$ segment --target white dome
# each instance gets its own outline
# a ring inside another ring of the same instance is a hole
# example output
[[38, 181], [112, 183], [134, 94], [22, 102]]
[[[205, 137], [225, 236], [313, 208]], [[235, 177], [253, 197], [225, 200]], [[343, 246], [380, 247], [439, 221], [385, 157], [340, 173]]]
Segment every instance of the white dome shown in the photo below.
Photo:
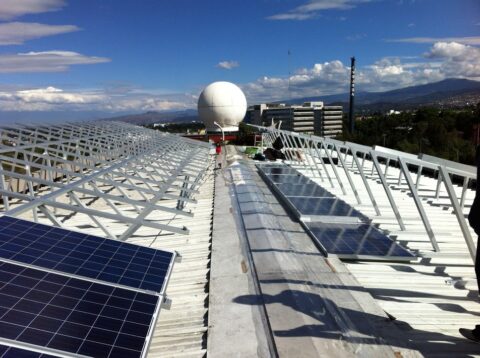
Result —
[[198, 100], [198, 110], [199, 116], [205, 125], [208, 131], [221, 131], [213, 122], [217, 123], [226, 131], [234, 131], [238, 130], [238, 125], [243, 119], [245, 115], [247, 107], [247, 102], [245, 96], [240, 88], [233, 83], [220, 81], [212, 83], [203, 90]]

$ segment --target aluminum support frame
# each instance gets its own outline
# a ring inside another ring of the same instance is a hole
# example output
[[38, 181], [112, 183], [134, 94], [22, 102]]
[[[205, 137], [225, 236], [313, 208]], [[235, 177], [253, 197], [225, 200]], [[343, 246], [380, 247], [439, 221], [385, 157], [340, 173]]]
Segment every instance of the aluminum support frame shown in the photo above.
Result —
[[[476, 179], [476, 168], [458, 163], [422, 154], [418, 156], [378, 146], [368, 147], [348, 142], [343, 142], [333, 139], [285, 131], [270, 127], [252, 126], [259, 129], [266, 137], [281, 138], [289, 149], [293, 137], [301, 139], [299, 145], [304, 139], [305, 148], [304, 152], [311, 156], [315, 165], [317, 160], [321, 160], [321, 154], [318, 150], [312, 151], [312, 148], [324, 150], [327, 156], [341, 190], [345, 195], [345, 190], [336, 169], [338, 165], [344, 170], [351, 189], [360, 205], [358, 193], [348, 171], [358, 169], [370, 199], [373, 195], [369, 187], [368, 180], [372, 180], [365, 175], [366, 165], [372, 176], [376, 171], [401, 230], [406, 230], [405, 224], [399, 211], [387, 179], [387, 173], [391, 163], [398, 163], [399, 167], [398, 185], [401, 185], [404, 180], [412, 196], [434, 251], [440, 250], [428, 218], [422, 204], [421, 195], [428, 195], [422, 194], [421, 181], [423, 172], [427, 169], [439, 174], [435, 196], [438, 198], [442, 182], [446, 188], [447, 194], [473, 260], [475, 259], [475, 244], [472, 238], [462, 210], [465, 205], [467, 190], [472, 179]], [[453, 175], [464, 179], [459, 200], [450, 178]], [[385, 161], [385, 168], [383, 172], [380, 165], [379, 158]], [[415, 180], [412, 179], [410, 166], [416, 175]], [[308, 170], [320, 170], [317, 164]], [[290, 161], [296, 161], [293, 157], [287, 156]], [[334, 154], [339, 162], [334, 164]], [[378, 214], [377, 208], [372, 200], [374, 208]], [[311, 166], [311, 161], [306, 159], [307, 163]], [[362, 158], [360, 162], [358, 155]]]
[[[129, 224], [128, 233], [120, 236], [125, 240], [143, 225], [169, 232], [184, 234], [189, 233], [187, 228], [160, 224], [144, 219], [154, 211], [174, 216], [192, 216], [191, 212], [184, 210], [185, 204], [197, 202], [191, 197], [197, 193], [205, 172], [212, 164], [208, 154], [209, 144], [118, 122], [85, 122], [47, 125], [19, 125], [0, 127], [0, 191], [4, 213], [15, 217], [31, 210], [36, 222], [40, 213], [44, 215], [55, 225], [62, 226], [56, 210], [84, 214], [110, 238], [117, 238], [101, 219], [108, 219]], [[138, 215], [134, 217], [119, 210], [114, 203], [130, 205], [137, 210]], [[94, 202], [100, 198], [111, 212], [94, 208]], [[156, 202], [168, 200], [182, 203], [179, 207], [160, 205]], [[130, 195], [143, 197], [143, 201], [136, 199]]]

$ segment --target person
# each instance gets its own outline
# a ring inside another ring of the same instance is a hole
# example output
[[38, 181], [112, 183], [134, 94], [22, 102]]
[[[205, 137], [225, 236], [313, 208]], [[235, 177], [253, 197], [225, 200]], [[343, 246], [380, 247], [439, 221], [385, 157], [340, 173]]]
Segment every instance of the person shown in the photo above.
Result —
[[[480, 294], [480, 197], [479, 193], [480, 185], [480, 144], [476, 151], [476, 159], [477, 173], [475, 198], [469, 213], [468, 218], [469, 223], [479, 237], [477, 241], [477, 245], [475, 265], [475, 270], [478, 288]], [[459, 331], [464, 337], [476, 342], [480, 342], [480, 323], [472, 330], [464, 328], [460, 328]]]
[[216, 146], [216, 153], [217, 155], [221, 154], [222, 149], [221, 144], [219, 141]]

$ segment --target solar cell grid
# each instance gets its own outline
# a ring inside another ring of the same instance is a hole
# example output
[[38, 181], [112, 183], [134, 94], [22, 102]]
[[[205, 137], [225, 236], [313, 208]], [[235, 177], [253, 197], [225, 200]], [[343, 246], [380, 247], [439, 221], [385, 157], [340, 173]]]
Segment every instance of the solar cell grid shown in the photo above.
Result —
[[[352, 218], [367, 223], [369, 218], [342, 200], [337, 198], [319, 185], [299, 173], [294, 175], [291, 168], [285, 167], [266, 167], [259, 166], [263, 176], [270, 184], [274, 184], [273, 188], [279, 193], [281, 197], [295, 212], [309, 232], [326, 253], [336, 254], [342, 258], [359, 259], [372, 258], [381, 259], [410, 260], [416, 258], [413, 254], [396, 243], [377, 229], [369, 224], [333, 223], [341, 218], [344, 222]], [[322, 216], [322, 222], [314, 222], [319, 220]], [[324, 223], [328, 220], [332, 223]]]
[[334, 216], [357, 217], [362, 220], [368, 221], [367, 217], [340, 199], [336, 198], [320, 198], [288, 197], [288, 199], [301, 215], [329, 216]]
[[285, 166], [281, 167], [262, 167], [261, 170], [266, 174], [275, 174], [280, 175], [284, 174], [289, 175], [295, 175], [300, 173], [296, 170], [296, 169]]
[[257, 167], [262, 168], [282, 167], [286, 167], [286, 165], [284, 163], [280, 162], [269, 162], [265, 163], [260, 163], [256, 165]]
[[0, 257], [7, 259], [41, 267], [122, 285], [162, 293], [166, 276], [173, 257], [173, 253], [153, 249], [61, 229], [4, 216], [0, 220]]
[[266, 174], [270, 181], [274, 183], [288, 183], [301, 184], [305, 184], [312, 183], [312, 181], [306, 177], [300, 174]]
[[105, 285], [45, 272], [8, 263], [0, 263], [0, 337], [73, 353], [99, 357], [137, 357], [141, 356], [153, 317], [159, 300], [158, 296]]
[[412, 259], [414, 255], [404, 248], [392, 240], [373, 226], [366, 224], [337, 224], [315, 223], [304, 223], [309, 230], [328, 253], [335, 254], [346, 257], [353, 256], [375, 256], [392, 257]]
[[332, 194], [315, 183], [303, 184], [299, 185], [290, 183], [282, 183], [276, 185], [278, 189], [284, 196], [288, 197], [292, 196], [293, 197], [308, 197], [312, 198], [317, 197], [327, 197], [334, 198], [333, 194]]

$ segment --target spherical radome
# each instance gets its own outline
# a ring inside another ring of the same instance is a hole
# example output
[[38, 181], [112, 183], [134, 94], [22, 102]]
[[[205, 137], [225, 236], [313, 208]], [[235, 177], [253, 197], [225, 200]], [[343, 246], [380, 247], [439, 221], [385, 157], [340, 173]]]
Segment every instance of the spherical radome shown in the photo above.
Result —
[[199, 116], [205, 125], [208, 131], [215, 132], [221, 130], [215, 123], [215, 122], [222, 127], [224, 131], [234, 131], [238, 130], [238, 125], [244, 118], [247, 108], [247, 102], [244, 94], [240, 88], [234, 84], [229, 82], [220, 81], [212, 83], [205, 88], [200, 95], [198, 101], [198, 110]]

